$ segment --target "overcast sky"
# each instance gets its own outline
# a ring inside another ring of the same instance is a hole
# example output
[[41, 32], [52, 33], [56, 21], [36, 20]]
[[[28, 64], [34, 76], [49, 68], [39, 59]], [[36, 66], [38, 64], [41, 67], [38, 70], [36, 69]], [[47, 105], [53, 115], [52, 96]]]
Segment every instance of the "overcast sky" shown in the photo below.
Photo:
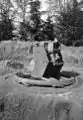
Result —
[[46, 3], [46, 0], [40, 0], [42, 4], [41, 5], [43, 10], [46, 10], [48, 6]]

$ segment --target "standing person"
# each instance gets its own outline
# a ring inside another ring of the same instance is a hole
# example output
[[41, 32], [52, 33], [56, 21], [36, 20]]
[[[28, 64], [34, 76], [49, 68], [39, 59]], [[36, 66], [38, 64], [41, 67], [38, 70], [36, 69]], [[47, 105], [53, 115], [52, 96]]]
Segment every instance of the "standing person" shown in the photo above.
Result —
[[53, 76], [59, 80], [60, 78], [60, 71], [61, 69], [64, 64], [63, 59], [61, 52], [61, 45], [57, 38], [55, 38], [54, 41], [53, 45], [53, 49], [54, 61], [53, 74]]
[[59, 41], [58, 42], [57, 38], [54, 39], [53, 47], [53, 51], [54, 59], [56, 60], [54, 60], [57, 64], [62, 63], [63, 63], [63, 58], [61, 52], [61, 45]]
[[45, 71], [43, 77], [47, 77], [48, 78], [53, 77], [59, 80], [60, 76], [60, 71], [63, 65], [63, 60], [62, 55], [60, 51], [61, 51], [61, 46], [56, 37], [53, 42], [51, 40], [48, 44], [47, 47], [45, 47], [46, 52], [49, 62]]

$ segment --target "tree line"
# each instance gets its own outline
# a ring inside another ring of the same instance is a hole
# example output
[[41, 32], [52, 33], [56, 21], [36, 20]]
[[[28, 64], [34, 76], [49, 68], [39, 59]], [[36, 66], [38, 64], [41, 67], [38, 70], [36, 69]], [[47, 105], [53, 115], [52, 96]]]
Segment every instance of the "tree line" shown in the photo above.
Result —
[[[16, 38], [21, 40], [22, 41], [41, 41], [54, 40], [55, 37], [57, 37], [61, 43], [68, 45], [72, 45], [77, 41], [79, 41], [82, 45], [83, 33], [83, 27], [82, 20], [83, 18], [79, 16], [80, 11], [79, 4], [77, 1], [78, 0], [72, 0], [72, 4], [69, 2], [66, 3], [66, 5], [65, 7], [64, 5], [62, 10], [61, 7], [60, 0], [58, 1], [60, 5], [60, 10], [57, 10], [56, 3], [54, 7], [51, 5], [55, 3], [49, 2], [49, 7], [53, 8], [47, 13], [52, 12], [51, 10], [53, 10], [54, 14], [47, 14], [47, 18], [48, 19], [44, 20], [40, 17], [45, 13], [48, 11], [41, 11], [40, 12], [41, 2], [38, 0], [16, 0], [14, 4], [10, 1], [12, 0], [1, 0], [0, 3], [0, 41], [7, 40], [13, 40], [13, 38]], [[13, 32], [17, 30], [17, 29], [14, 24], [14, 21], [17, 17], [18, 15], [19, 19], [22, 19], [22, 21], [19, 21], [19, 28], [17, 33]], [[53, 16], [55, 18], [57, 18], [52, 20]], [[56, 16], [56, 11], [57, 11], [57, 15]], [[16, 3], [16, 7], [14, 6]]]

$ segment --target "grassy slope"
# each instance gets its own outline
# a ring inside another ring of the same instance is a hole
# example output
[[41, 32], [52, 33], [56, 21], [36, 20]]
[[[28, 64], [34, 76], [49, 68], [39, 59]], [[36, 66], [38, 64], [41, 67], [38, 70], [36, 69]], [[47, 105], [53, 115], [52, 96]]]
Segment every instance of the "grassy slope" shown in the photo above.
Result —
[[[7, 67], [6, 66], [6, 61], [10, 60], [11, 59], [15, 61], [18, 61], [22, 63], [27, 67], [29, 62], [27, 61], [29, 60], [28, 55], [28, 45], [31, 46], [27, 43], [28, 44], [23, 43], [19, 43], [19, 44], [16, 49], [16, 43], [6, 43], [6, 45], [5, 46], [3, 42], [0, 46], [2, 53], [1, 50], [0, 58], [2, 62], [0, 66], [1, 67], [0, 72], [0, 114], [0, 120], [82, 120], [83, 118], [83, 106], [82, 93], [83, 87], [80, 87], [79, 90], [72, 88], [71, 89], [72, 91], [80, 93], [78, 94], [72, 93], [63, 97], [56, 94], [54, 93], [62, 92], [66, 92], [71, 90], [65, 89], [61, 89], [43, 88], [38, 88], [36, 87], [32, 88], [28, 88], [22, 85], [20, 85], [14, 80], [17, 80], [14, 75], [13, 75], [9, 77], [3, 77], [5, 76], [12, 73], [16, 71], [16, 69], [12, 70]], [[76, 48], [70, 48], [64, 47], [62, 50], [64, 60], [67, 64], [69, 67], [71, 64], [71, 62], [70, 57], [72, 56], [78, 59], [81, 58], [77, 56], [81, 55], [82, 58], [82, 48], [79, 48], [79, 50], [76, 50]], [[70, 99], [66, 100], [68, 95], [69, 98]], [[20, 56], [20, 57], [18, 57], [16, 56]], [[23, 57], [21, 57], [21, 56], [25, 56]], [[76, 64], [77, 63], [73, 64], [76, 65]]]

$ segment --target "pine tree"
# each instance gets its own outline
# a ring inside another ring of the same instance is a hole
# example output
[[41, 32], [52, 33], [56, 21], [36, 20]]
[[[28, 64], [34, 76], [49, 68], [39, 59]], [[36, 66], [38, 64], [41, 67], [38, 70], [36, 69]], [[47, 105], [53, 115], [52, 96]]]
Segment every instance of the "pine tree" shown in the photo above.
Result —
[[0, 22], [0, 41], [4, 40], [8, 40], [12, 39], [13, 35], [13, 32], [12, 32], [14, 28], [12, 18], [11, 20], [9, 14], [10, 16], [10, 8], [13, 7], [11, 1], [9, 0], [3, 0], [1, 1], [0, 2], [0, 19], [1, 17]]
[[76, 40], [80, 40], [82, 36], [83, 30], [83, 26], [81, 26], [80, 22], [81, 24], [81, 19], [78, 15], [79, 13], [78, 2], [75, 0], [73, 0], [72, 5], [72, 7], [68, 2], [67, 4], [67, 8], [64, 8], [64, 10], [60, 12], [60, 16], [57, 17], [58, 22], [56, 26], [57, 30], [56, 29], [56, 34], [57, 34], [59, 39], [64, 42], [65, 42], [66, 45], [72, 45]]
[[30, 30], [30, 26], [28, 21], [23, 22], [25, 21], [21, 22], [20, 25], [20, 29], [19, 33], [21, 37], [20, 36], [20, 40], [25, 41], [30, 41], [30, 36], [29, 38], [30, 34], [29, 32]]
[[[30, 10], [30, 13], [31, 15], [30, 15], [30, 31], [32, 35], [34, 37], [34, 40], [38, 40], [38, 41], [41, 41], [43, 39], [41, 38], [42, 37], [42, 32], [41, 32], [41, 24], [42, 24], [42, 20], [41, 20], [41, 12], [40, 12], [40, 1], [38, 0], [33, 1], [33, 0], [30, 0], [30, 6], [31, 6], [31, 10]], [[40, 36], [41, 36], [41, 37]]]
[[14, 28], [13, 25], [13, 23], [11, 19], [9, 19], [9, 17], [6, 11], [4, 11], [2, 15], [2, 18], [0, 22], [0, 32], [1, 30], [0, 35], [0, 41], [5, 40], [9, 40], [13, 38], [13, 32], [12, 32]]
[[43, 28], [43, 32], [47, 37], [48, 40], [54, 40], [55, 35], [54, 30], [54, 25], [52, 21], [50, 16], [49, 15], [47, 19], [45, 23], [44, 21]]

